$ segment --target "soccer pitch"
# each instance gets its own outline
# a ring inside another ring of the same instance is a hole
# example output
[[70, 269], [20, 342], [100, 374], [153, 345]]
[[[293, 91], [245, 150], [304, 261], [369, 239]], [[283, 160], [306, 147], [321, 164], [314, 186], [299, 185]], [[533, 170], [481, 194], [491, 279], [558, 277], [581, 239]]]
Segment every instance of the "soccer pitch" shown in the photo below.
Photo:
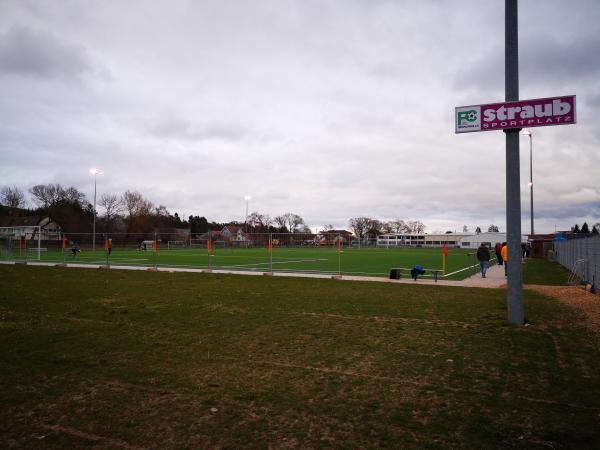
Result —
[[[74, 256], [67, 250], [64, 254], [61, 250], [51, 249], [41, 253], [41, 261], [46, 262], [90, 264], [104, 264], [133, 266], [193, 268], [209, 268], [213, 269], [267, 272], [297, 272], [388, 277], [391, 268], [411, 268], [418, 264], [426, 269], [443, 270], [443, 254], [440, 248], [344, 248], [338, 253], [337, 248], [327, 247], [312, 247], [282, 248], [274, 247], [271, 255], [266, 248], [214, 248], [209, 258], [206, 248], [158, 249], [155, 254], [151, 249], [145, 250], [113, 248], [109, 257], [103, 249], [92, 250], [85, 248]], [[446, 264], [445, 277], [441, 272], [439, 276], [452, 280], [461, 280], [476, 272], [474, 250], [458, 249], [450, 249]], [[23, 254], [14, 253], [9, 256], [16, 260], [23, 258]], [[38, 255], [29, 252], [27, 257], [33, 259]], [[423, 278], [433, 278], [433, 274], [427, 273]]]

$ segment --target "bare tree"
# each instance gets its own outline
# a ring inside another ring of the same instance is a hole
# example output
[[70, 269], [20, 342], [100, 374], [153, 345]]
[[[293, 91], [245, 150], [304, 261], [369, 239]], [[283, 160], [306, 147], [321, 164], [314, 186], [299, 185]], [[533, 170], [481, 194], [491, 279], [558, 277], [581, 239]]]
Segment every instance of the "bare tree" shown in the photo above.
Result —
[[422, 222], [418, 220], [416, 221], [415, 222], [415, 230], [417, 234], [423, 234], [426, 228], [426, 225]]
[[10, 187], [6, 186], [0, 190], [0, 204], [10, 207], [15, 208], [24, 208], [26, 203], [24, 193], [16, 186]]
[[388, 222], [383, 222], [382, 225], [382, 232], [387, 234], [388, 233], [393, 233], [395, 228], [393, 223], [390, 221]]
[[126, 220], [127, 228], [127, 233], [132, 232], [147, 232], [151, 230], [150, 217], [153, 207], [153, 203], [145, 199], [139, 192], [133, 191], [127, 191], [122, 195], [122, 200], [127, 216]]
[[284, 215], [280, 215], [273, 218], [274, 224], [275, 222], [280, 229], [286, 228], [286, 218]]
[[248, 219], [248, 225], [255, 231], [264, 232], [268, 231], [269, 226], [273, 223], [273, 219], [267, 214], [262, 214], [256, 211], [249, 214]]
[[393, 220], [388, 223], [392, 227], [392, 231], [396, 233], [403, 233], [407, 232], [407, 225], [404, 220], [402, 220], [398, 218]]
[[307, 224], [303, 222], [297, 231], [301, 233], [312, 234], [312, 230], [311, 229]]
[[60, 184], [53, 185], [52, 183], [47, 185], [36, 185], [31, 188], [30, 191], [34, 201], [38, 207], [46, 208], [53, 204], [58, 202], [60, 198], [60, 194], [59, 193], [63, 190]]
[[407, 231], [408, 232], [412, 234], [422, 234], [425, 229], [425, 225], [420, 221], [416, 220], [414, 221], [409, 221], [406, 223], [406, 227]]
[[38, 207], [47, 208], [61, 202], [69, 202], [84, 207], [87, 202], [84, 194], [75, 188], [74, 187], [64, 188], [59, 184], [49, 184], [45, 185], [36, 185], [31, 188], [30, 191], [34, 201]]
[[153, 205], [151, 202], [143, 198], [143, 197], [139, 192], [133, 191], [126, 191], [123, 195], [121, 200], [124, 206], [128, 216], [132, 218], [134, 217], [148, 215], [152, 212]]
[[370, 226], [370, 222], [372, 219], [365, 217], [357, 217], [349, 219], [349, 227], [358, 238], [363, 238], [368, 232]]
[[331, 230], [335, 229], [333, 228], [335, 227], [331, 224], [326, 224], [322, 226], [322, 230], [325, 232]]
[[83, 207], [86, 203], [86, 198], [84, 194], [73, 187], [68, 188], [61, 191], [63, 192], [59, 192], [59, 196], [60, 200], [64, 200], [72, 203], [81, 205]]
[[381, 234], [383, 230], [383, 223], [377, 219], [369, 219], [367, 226], [367, 234], [372, 236]]
[[105, 211], [103, 217], [107, 227], [107, 231], [111, 231], [112, 226], [115, 219], [123, 210], [123, 203], [121, 198], [114, 194], [102, 194], [100, 197], [99, 204]]
[[282, 215], [285, 219], [285, 225], [290, 232], [294, 233], [298, 231], [301, 225], [305, 225], [304, 221], [302, 217], [296, 214], [288, 212]]

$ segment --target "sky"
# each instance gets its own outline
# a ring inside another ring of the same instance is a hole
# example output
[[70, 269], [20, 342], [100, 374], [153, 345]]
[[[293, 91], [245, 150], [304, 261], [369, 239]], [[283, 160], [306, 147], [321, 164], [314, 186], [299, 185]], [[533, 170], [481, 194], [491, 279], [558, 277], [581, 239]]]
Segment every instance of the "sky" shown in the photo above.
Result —
[[[215, 221], [244, 220], [247, 195], [249, 210], [275, 216], [289, 211], [301, 215], [314, 230], [327, 224], [346, 229], [350, 218], [364, 216], [385, 220], [422, 220], [427, 232], [481, 228], [494, 224], [505, 230], [505, 136], [501, 131], [454, 134], [454, 107], [504, 101], [504, 1], [303, 0], [153, 0], [60, 1], [0, 0], [0, 186], [17, 186], [26, 191], [35, 184], [57, 183], [78, 188], [93, 200], [92, 166], [105, 172], [97, 178], [98, 195], [134, 190], [183, 217], [199, 215]], [[528, 0], [519, 3], [520, 99], [577, 95], [577, 125], [532, 128], [535, 231], [549, 232], [600, 219], [600, 1]], [[521, 135], [522, 231], [529, 232], [529, 137]]]

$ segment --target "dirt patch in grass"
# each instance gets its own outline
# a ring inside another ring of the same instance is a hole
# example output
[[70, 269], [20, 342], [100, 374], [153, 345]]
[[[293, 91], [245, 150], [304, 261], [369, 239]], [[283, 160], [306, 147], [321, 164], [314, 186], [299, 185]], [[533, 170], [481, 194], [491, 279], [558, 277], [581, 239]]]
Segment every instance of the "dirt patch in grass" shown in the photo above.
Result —
[[592, 294], [586, 291], [582, 287], [574, 286], [554, 286], [532, 285], [526, 285], [525, 288], [550, 297], [556, 298], [565, 304], [581, 312], [585, 320], [585, 324], [588, 329], [598, 335], [600, 335], [600, 296]]

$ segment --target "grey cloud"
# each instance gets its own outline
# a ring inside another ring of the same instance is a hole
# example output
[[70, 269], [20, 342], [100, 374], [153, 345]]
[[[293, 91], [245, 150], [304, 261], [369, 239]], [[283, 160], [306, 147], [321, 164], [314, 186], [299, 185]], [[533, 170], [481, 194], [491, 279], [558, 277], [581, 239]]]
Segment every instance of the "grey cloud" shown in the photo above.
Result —
[[600, 58], [596, 57], [600, 54], [600, 42], [595, 38], [590, 37], [580, 40], [567, 42], [546, 36], [540, 36], [527, 42], [522, 52], [520, 63], [523, 77], [533, 80], [545, 79], [549, 81], [593, 79], [598, 77], [600, 73]]
[[600, 220], [600, 201], [590, 202], [575, 204], [568, 204], [558, 207], [555, 205], [549, 205], [536, 209], [535, 214], [536, 217], [547, 219], [565, 219], [587, 217], [595, 218], [596, 221]]
[[[578, 83], [597, 79], [600, 75], [600, 58], [595, 56], [600, 54], [600, 41], [592, 37], [583, 39], [575, 42], [571, 40], [564, 42], [549, 36], [538, 35], [530, 38], [520, 44], [519, 65], [519, 79], [522, 89], [534, 84], [545, 85], [572, 86]], [[504, 88], [504, 47], [496, 45], [492, 47], [482, 56], [464, 65], [462, 69], [457, 72], [453, 84], [454, 88], [460, 90], [488, 92], [498, 91], [503, 92]]]
[[0, 36], [0, 73], [46, 78], [65, 78], [69, 79], [78, 78], [93, 70], [83, 48], [79, 46], [62, 42], [50, 34], [21, 27], [13, 27]]
[[149, 130], [152, 135], [159, 138], [175, 139], [196, 140], [200, 141], [214, 139], [228, 141], [238, 141], [246, 137], [248, 133], [244, 127], [238, 124], [228, 123], [214, 122], [206, 124], [195, 124], [184, 119], [176, 118], [168, 118], [155, 123]]

